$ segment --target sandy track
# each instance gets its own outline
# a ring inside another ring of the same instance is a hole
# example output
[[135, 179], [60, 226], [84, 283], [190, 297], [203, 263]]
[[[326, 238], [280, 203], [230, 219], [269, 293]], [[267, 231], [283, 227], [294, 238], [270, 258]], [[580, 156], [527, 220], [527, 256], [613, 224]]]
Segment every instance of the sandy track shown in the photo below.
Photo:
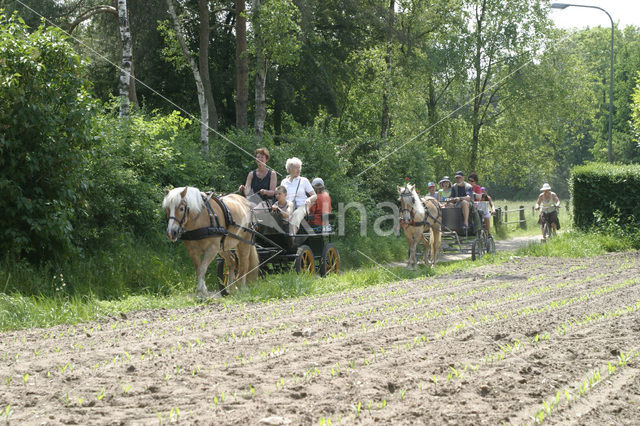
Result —
[[187, 309], [138, 312], [100, 322], [0, 334], [0, 414], [6, 417], [6, 406], [11, 411], [9, 419], [17, 424], [148, 424], [178, 420], [191, 424], [255, 424], [266, 418], [273, 424], [318, 424], [329, 418], [332, 423], [461, 424], [532, 423], [536, 418], [559, 424], [634, 424], [640, 416], [640, 381], [638, 373], [640, 341], [640, 260], [637, 251], [586, 259], [522, 258], [436, 278], [392, 283], [363, 290], [265, 304], [224, 307], [213, 305]]

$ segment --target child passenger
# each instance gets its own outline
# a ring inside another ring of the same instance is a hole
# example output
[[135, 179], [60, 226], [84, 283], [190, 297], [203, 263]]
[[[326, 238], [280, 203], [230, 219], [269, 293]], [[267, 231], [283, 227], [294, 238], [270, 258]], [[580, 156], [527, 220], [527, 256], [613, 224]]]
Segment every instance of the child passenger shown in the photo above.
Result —
[[283, 186], [279, 186], [275, 188], [275, 192], [276, 202], [273, 204], [272, 209], [275, 212], [279, 212], [284, 220], [284, 221], [288, 222], [289, 219], [293, 212], [293, 202], [287, 200], [287, 189]]

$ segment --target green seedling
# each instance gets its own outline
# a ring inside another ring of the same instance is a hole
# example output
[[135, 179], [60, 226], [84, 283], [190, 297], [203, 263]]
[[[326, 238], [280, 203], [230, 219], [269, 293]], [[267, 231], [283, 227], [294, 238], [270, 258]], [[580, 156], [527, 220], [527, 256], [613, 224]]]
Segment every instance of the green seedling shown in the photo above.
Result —
[[11, 417], [13, 413], [13, 410], [11, 409], [11, 405], [7, 405], [7, 406], [4, 411], [3, 416], [5, 419], [5, 424], [7, 424], [8, 426]]
[[133, 385], [125, 385], [123, 384], [121, 385], [123, 390], [123, 395], [127, 395], [132, 386]]
[[105, 395], [105, 387], [103, 386], [100, 391], [100, 392], [97, 393], [96, 398], [99, 401], [103, 399]]

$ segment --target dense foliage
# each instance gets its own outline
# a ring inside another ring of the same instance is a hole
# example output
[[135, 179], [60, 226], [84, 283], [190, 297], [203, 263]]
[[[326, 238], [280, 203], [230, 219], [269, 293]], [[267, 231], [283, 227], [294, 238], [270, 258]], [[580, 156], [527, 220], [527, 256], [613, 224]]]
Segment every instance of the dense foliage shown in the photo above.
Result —
[[601, 225], [612, 223], [626, 227], [637, 226], [640, 221], [640, 165], [613, 165], [601, 163], [594, 163], [572, 168], [570, 182], [572, 194], [574, 223], [578, 228], [587, 229], [595, 225]]
[[[101, 278], [112, 277], [102, 294], [110, 296], [143, 289], [166, 290], [167, 279], [183, 282], [166, 271], [185, 262], [183, 253], [162, 240], [163, 216], [158, 207], [165, 187], [190, 185], [222, 193], [235, 191], [255, 165], [251, 152], [264, 145], [272, 152], [270, 164], [283, 178], [285, 160], [293, 155], [302, 159], [304, 177], [322, 176], [337, 208], [339, 203], [362, 202], [373, 218], [382, 213], [377, 203], [396, 200], [396, 188], [407, 176], [423, 190], [428, 182], [473, 167], [494, 198], [534, 198], [541, 184], [548, 181], [564, 200], [568, 197], [569, 170], [576, 165], [607, 159], [609, 31], [600, 27], [566, 33], [550, 27], [545, 1], [453, 0], [362, 1], [350, 0], [289, 0], [247, 1], [247, 51], [236, 52], [235, 0], [210, 1], [209, 68], [220, 133], [211, 136], [209, 155], [201, 155], [196, 88], [192, 74], [180, 50], [164, 0], [128, 0], [139, 105], [128, 118], [119, 120], [116, 101], [121, 50], [117, 21], [112, 14], [98, 14], [78, 25], [71, 36], [51, 26], [66, 28], [77, 16], [104, 2], [96, 0], [0, 2], [23, 18], [0, 15], [0, 206], [5, 215], [0, 233], [0, 252], [17, 275], [27, 276], [34, 264], [48, 275], [69, 269], [84, 279], [68, 284], [81, 291], [96, 291]], [[615, 28], [614, 161], [625, 164], [640, 162], [640, 90], [637, 79], [640, 62], [640, 28]], [[236, 54], [249, 57], [249, 121], [256, 115], [255, 74], [266, 70], [266, 118], [263, 138], [236, 128]], [[197, 0], [174, 1], [191, 51], [198, 52], [200, 20]], [[370, 237], [358, 237], [360, 217], [352, 210], [347, 214], [348, 252], [377, 250]], [[36, 293], [60, 287], [48, 278], [24, 291]], [[590, 223], [594, 209], [607, 214], [614, 208], [588, 205], [580, 219]], [[391, 244], [376, 251], [387, 260], [399, 249]], [[624, 223], [630, 215], [623, 200], [614, 201]], [[7, 276], [5, 288], [19, 289]], [[606, 195], [617, 191], [598, 187]], [[81, 268], [73, 261], [77, 258], [86, 264]]]
[[49, 257], [67, 253], [73, 248], [73, 221], [78, 212], [75, 206], [88, 183], [82, 174], [85, 158], [82, 153], [91, 145], [91, 99], [87, 92], [88, 83], [81, 60], [62, 32], [54, 28], [42, 26], [30, 33], [19, 18], [0, 15], [0, 171], [0, 206], [3, 212], [3, 225], [0, 230], [0, 251], [26, 255], [32, 258]]

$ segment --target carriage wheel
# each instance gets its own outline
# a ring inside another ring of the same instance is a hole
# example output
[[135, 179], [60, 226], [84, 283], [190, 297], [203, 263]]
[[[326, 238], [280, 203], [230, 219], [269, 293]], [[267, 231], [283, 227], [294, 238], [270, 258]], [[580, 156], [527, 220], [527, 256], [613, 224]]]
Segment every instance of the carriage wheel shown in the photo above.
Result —
[[495, 254], [496, 252], [496, 248], [495, 241], [493, 237], [494, 236], [489, 235], [486, 240], [486, 252], [490, 254]]
[[340, 257], [337, 248], [333, 244], [329, 243], [323, 249], [319, 273], [323, 277], [330, 274], [338, 274], [340, 271]]
[[481, 259], [483, 254], [484, 249], [483, 247], [482, 240], [478, 239], [475, 239], [472, 244], [472, 259], [473, 261]]
[[223, 258], [218, 258], [217, 263], [217, 273], [218, 287], [222, 295], [228, 295], [227, 288], [229, 284], [229, 270], [227, 265]]
[[301, 245], [298, 249], [296, 254], [295, 265], [295, 269], [298, 274], [302, 273], [307, 274], [314, 275], [315, 271], [314, 257], [312, 252], [309, 246], [305, 245]]

